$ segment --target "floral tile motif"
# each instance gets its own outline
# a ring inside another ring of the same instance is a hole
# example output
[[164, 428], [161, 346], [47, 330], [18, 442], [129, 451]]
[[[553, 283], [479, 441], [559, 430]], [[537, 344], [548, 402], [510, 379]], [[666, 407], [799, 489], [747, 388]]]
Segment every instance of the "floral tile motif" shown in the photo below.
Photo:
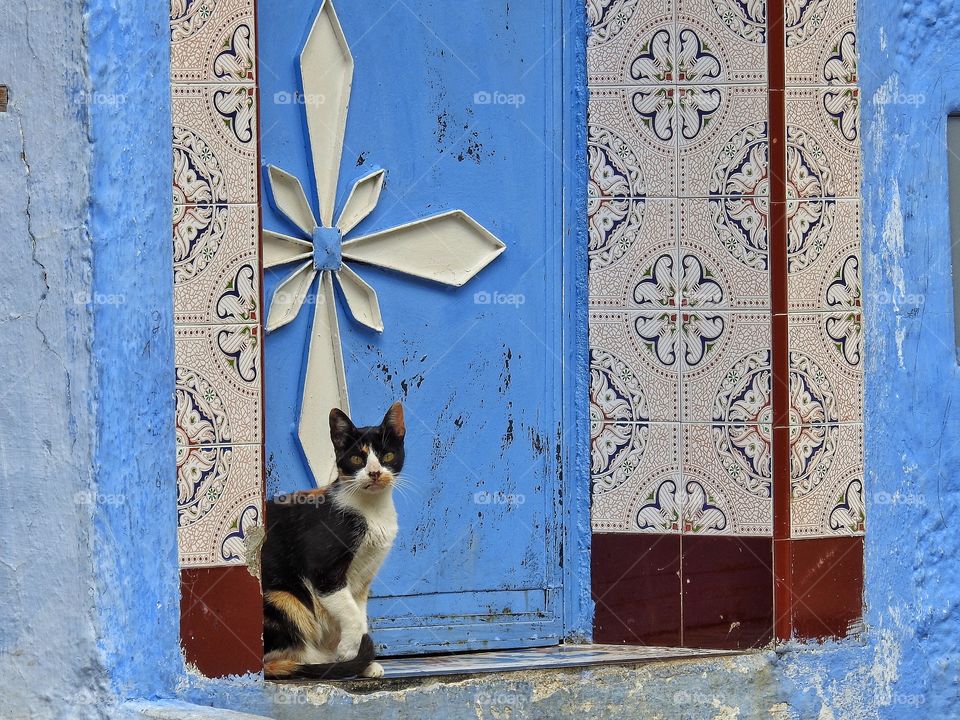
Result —
[[261, 438], [261, 364], [260, 327], [256, 325], [175, 326], [176, 400], [176, 438], [178, 446], [239, 443], [259, 443]]
[[843, 422], [857, 422], [862, 420], [864, 382], [862, 357], [863, 341], [862, 317], [858, 309], [844, 312], [791, 314], [788, 321], [790, 372], [791, 423], [804, 425]]
[[676, 87], [665, 85], [654, 86], [590, 88], [588, 116], [588, 159], [590, 167], [590, 182], [588, 192], [592, 200], [608, 197], [673, 197], [676, 193], [677, 149]]
[[791, 427], [791, 533], [793, 537], [860, 535], [864, 533], [865, 523], [863, 445], [863, 428], [861, 424], [819, 426]]
[[679, 82], [714, 84], [723, 83], [763, 83], [766, 79], [766, 0], [753, 0], [747, 3], [740, 0], [678, 0], [676, 56], [676, 69]]
[[216, 446], [203, 445], [192, 447], [179, 447], [177, 456], [178, 532], [180, 567], [220, 566], [246, 563], [248, 547], [255, 546], [257, 533], [252, 532], [263, 525], [263, 512], [261, 486], [261, 453], [259, 445]]
[[256, 90], [251, 86], [229, 85], [174, 85], [172, 89], [173, 141], [173, 193], [175, 206], [187, 204], [258, 203], [258, 143], [256, 121]]
[[764, 309], [770, 307], [770, 289], [768, 251], [767, 202], [755, 197], [724, 197], [708, 199], [681, 199], [678, 216], [680, 229], [679, 268], [682, 307], [694, 310], [739, 309]]
[[675, 81], [674, 0], [588, 0], [586, 6], [589, 29], [587, 48], [588, 83], [592, 85], [613, 85], [670, 83]]
[[682, 346], [681, 395], [681, 421], [687, 423], [719, 423], [735, 425], [768, 425], [772, 422], [771, 407], [771, 354], [770, 313], [764, 312], [702, 311], [683, 311], [680, 330]]
[[678, 315], [675, 310], [665, 309], [657, 312], [591, 311], [589, 324], [591, 385], [591, 423], [603, 423], [633, 421], [641, 422], [676, 421], [678, 417], [680, 358]]
[[619, 198], [589, 203], [589, 292], [591, 308], [634, 308], [638, 309], [675, 308], [678, 302], [678, 291], [676, 267], [676, 205], [674, 201], [661, 199], [633, 199]]
[[682, 478], [683, 516], [683, 534], [772, 535], [772, 441], [770, 425], [714, 425], [698, 424], [683, 424], [681, 441], [683, 450]]
[[788, 201], [828, 197], [858, 198], [861, 171], [859, 126], [859, 89], [846, 86], [823, 88], [791, 88], [786, 90]]
[[174, 322], [180, 324], [221, 323], [257, 323], [260, 319], [259, 295], [258, 230], [259, 225], [258, 208], [253, 205], [203, 205], [199, 206], [174, 206], [173, 228], [174, 282]]
[[860, 260], [860, 201], [824, 199], [793, 203], [788, 206], [788, 302], [790, 311], [860, 310], [862, 290]]
[[798, 85], [855, 84], [857, 80], [856, 0], [786, 0], [785, 5], [785, 45], [786, 85]]
[[687, 86], [678, 88], [677, 119], [679, 190], [682, 197], [748, 196], [769, 197], [768, 179], [767, 96], [764, 86]]
[[253, 0], [172, 0], [170, 12], [171, 54], [171, 82], [255, 83], [256, 66]]
[[680, 465], [678, 455], [679, 424], [674, 423], [595, 423], [591, 418], [592, 529], [596, 532], [630, 532], [679, 533], [680, 515], [677, 494], [680, 481]]

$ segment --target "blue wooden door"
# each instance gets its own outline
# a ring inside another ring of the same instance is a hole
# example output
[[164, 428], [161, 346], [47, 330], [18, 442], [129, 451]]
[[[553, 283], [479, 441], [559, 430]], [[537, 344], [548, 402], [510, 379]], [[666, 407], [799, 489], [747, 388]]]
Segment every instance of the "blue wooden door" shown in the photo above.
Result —
[[[403, 400], [406, 410], [406, 476], [413, 486], [396, 497], [400, 528], [396, 545], [374, 586], [370, 612], [375, 639], [391, 654], [552, 644], [562, 636], [560, 469], [564, 367], [563, 251], [564, 193], [560, 9], [556, 0], [451, 3], [447, 0], [335, 0], [337, 14], [356, 63], [340, 173], [337, 208], [341, 208], [354, 181], [379, 166], [389, 173], [378, 207], [356, 230], [369, 233], [460, 207], [505, 242], [508, 250], [462, 288], [452, 288], [371, 267], [352, 266], [378, 293], [385, 331], [378, 335], [340, 314], [340, 330], [353, 418], [359, 424], [377, 423], [392, 400]], [[315, 198], [301, 101], [297, 59], [320, 0], [259, 0], [262, 160], [300, 177], [310, 199]], [[313, 486], [295, 434], [305, 354], [312, 313], [302, 311], [296, 320], [267, 336], [265, 343], [267, 494]], [[284, 232], [291, 226], [265, 202], [263, 227]], [[267, 301], [287, 272], [267, 270], [264, 289]]]

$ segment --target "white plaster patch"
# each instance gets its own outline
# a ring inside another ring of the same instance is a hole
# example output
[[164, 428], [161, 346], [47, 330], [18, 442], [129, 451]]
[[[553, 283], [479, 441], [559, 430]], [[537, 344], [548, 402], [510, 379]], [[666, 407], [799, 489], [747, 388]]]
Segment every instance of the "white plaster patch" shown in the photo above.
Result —
[[891, 298], [896, 322], [895, 338], [899, 366], [904, 369], [903, 344], [907, 329], [901, 325], [900, 299], [906, 297], [904, 275], [902, 265], [904, 257], [904, 229], [898, 180], [894, 177], [891, 181], [892, 194], [883, 227], [881, 255], [885, 274], [892, 288]]

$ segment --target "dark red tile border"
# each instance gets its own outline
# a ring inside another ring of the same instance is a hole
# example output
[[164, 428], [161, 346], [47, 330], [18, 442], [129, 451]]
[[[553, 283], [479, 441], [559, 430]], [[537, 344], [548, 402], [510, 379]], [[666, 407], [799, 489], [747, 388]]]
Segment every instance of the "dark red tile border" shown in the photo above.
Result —
[[181, 570], [181, 644], [186, 661], [208, 677], [220, 677], [228, 675], [261, 672], [263, 664], [262, 628], [263, 624], [262, 599], [259, 581], [251, 575], [245, 565], [213, 568], [194, 568]]
[[864, 580], [864, 537], [835, 537], [791, 540], [793, 601], [793, 637], [799, 639], [842, 638], [850, 634], [851, 628], [857, 626], [862, 617]]
[[773, 640], [773, 584], [772, 539], [763, 537], [683, 536], [681, 570], [683, 581], [683, 643], [687, 647], [740, 650], [766, 646]]
[[681, 638], [680, 536], [643, 534], [593, 534], [591, 556], [593, 599], [595, 604], [594, 643], [632, 644], [680, 647]]

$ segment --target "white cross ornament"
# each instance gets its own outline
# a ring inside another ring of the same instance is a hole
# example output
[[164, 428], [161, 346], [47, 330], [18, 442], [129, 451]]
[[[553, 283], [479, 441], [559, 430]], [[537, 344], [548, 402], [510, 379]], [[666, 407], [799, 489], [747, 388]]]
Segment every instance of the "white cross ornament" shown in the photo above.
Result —
[[299, 314], [315, 278], [320, 277], [308, 353], [297, 434], [315, 482], [322, 486], [332, 481], [336, 473], [335, 455], [329, 436], [328, 413], [335, 406], [349, 414], [349, 403], [333, 284], [335, 276], [354, 320], [378, 332], [384, 331], [377, 295], [344, 261], [349, 260], [385, 268], [453, 286], [462, 286], [506, 249], [504, 243], [460, 209], [451, 211], [343, 242], [343, 238], [377, 207], [386, 172], [380, 169], [356, 181], [334, 225], [333, 217], [354, 63], [331, 0], [324, 0], [300, 55], [303, 98], [322, 98], [324, 102], [304, 102], [320, 216], [319, 224], [298, 178], [274, 166], [268, 166], [268, 183], [273, 206], [305, 234], [301, 239], [264, 229], [263, 233], [263, 268], [297, 262], [302, 263], [275, 289], [265, 325], [268, 334], [292, 321]]

